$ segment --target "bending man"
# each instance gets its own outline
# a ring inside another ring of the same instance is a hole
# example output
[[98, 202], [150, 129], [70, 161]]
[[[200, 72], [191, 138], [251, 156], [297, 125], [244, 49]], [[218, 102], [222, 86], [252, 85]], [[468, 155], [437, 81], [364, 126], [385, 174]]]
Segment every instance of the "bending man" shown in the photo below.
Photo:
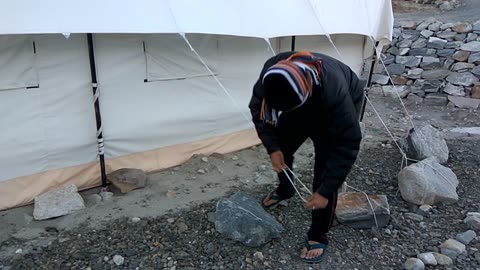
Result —
[[273, 207], [283, 200], [291, 198], [296, 192], [283, 171], [288, 168], [293, 169], [293, 156], [300, 146], [309, 138], [313, 141], [315, 152], [315, 160], [313, 186], [313, 195], [308, 198], [305, 208], [312, 209], [312, 220], [310, 229], [307, 234], [308, 239], [300, 255], [307, 262], [321, 262], [328, 244], [327, 233], [332, 225], [337, 199], [337, 191], [345, 180], [357, 157], [361, 139], [361, 132], [358, 119], [363, 100], [363, 85], [353, 71], [346, 65], [335, 59], [319, 53], [303, 52], [284, 52], [267, 60], [253, 89], [253, 93], [249, 106], [257, 132], [271, 159], [273, 170], [278, 173], [279, 183], [278, 187], [264, 198], [263, 203], [264, 207]]

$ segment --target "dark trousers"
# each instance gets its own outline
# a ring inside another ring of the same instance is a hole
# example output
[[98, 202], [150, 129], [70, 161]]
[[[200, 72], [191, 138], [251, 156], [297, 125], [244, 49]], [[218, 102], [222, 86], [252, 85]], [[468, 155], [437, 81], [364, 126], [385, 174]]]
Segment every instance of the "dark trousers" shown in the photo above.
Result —
[[[302, 123], [301, 119], [296, 119], [295, 113], [291, 115], [285, 115], [281, 122], [279, 122], [278, 128], [278, 132], [280, 140], [280, 147], [285, 159], [286, 165], [293, 170], [294, 154], [305, 141], [310, 138], [314, 144], [315, 154], [314, 176], [313, 183], [313, 192], [319, 188], [323, 181], [320, 177], [322, 174], [329, 150], [328, 138], [325, 137], [325, 132], [304, 127], [311, 126], [311, 123]], [[337, 202], [337, 191], [329, 197], [327, 206], [323, 209], [312, 210], [312, 221], [311, 226], [307, 234], [309, 240], [316, 241], [322, 243], [328, 244], [328, 239], [326, 235], [332, 226]], [[278, 173], [279, 185], [275, 193], [282, 197], [290, 197], [295, 195], [295, 190], [284, 173]], [[355, 105], [358, 117], [359, 116], [364, 98], [355, 99]], [[293, 180], [292, 176], [289, 177]], [[300, 190], [299, 186], [296, 187]]]

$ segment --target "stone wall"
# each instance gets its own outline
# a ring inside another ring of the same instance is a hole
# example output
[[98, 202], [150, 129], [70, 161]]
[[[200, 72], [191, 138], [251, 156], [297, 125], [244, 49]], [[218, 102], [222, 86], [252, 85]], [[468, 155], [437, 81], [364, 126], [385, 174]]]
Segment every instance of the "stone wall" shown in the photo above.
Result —
[[[386, 69], [380, 64], [376, 65], [372, 79], [375, 88], [382, 91], [385, 96], [396, 96], [395, 89], [392, 85], [393, 82], [402, 98], [414, 99], [419, 102], [435, 105], [445, 105], [449, 102], [458, 107], [477, 109], [480, 104], [480, 21], [473, 23], [443, 23], [432, 19], [419, 22], [404, 22], [395, 25], [392, 44], [384, 49], [382, 56]], [[387, 75], [387, 71], [393, 77], [391, 82]]]

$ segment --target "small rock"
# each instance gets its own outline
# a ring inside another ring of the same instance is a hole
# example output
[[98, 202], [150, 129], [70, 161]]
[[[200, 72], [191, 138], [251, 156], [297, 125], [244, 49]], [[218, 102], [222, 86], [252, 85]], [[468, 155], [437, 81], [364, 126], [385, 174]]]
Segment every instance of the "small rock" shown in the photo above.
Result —
[[420, 259], [416, 258], [409, 258], [405, 263], [404, 268], [407, 270], [423, 270], [425, 269], [425, 265]]
[[440, 62], [440, 59], [436, 57], [426, 56], [424, 58], [423, 56], [422, 62], [426, 63], [439, 62]]
[[443, 92], [448, 93], [446, 94], [457, 96], [465, 96], [465, 90], [463, 86], [456, 86], [452, 84], [448, 83], [444, 89], [443, 88]]
[[458, 72], [462, 72], [470, 70], [474, 68], [475, 66], [475, 64], [470, 63], [466, 63], [460, 62], [455, 64], [451, 67], [452, 71]]
[[423, 216], [413, 213], [405, 213], [404, 216], [409, 219], [417, 221], [421, 221], [423, 220]]
[[448, 239], [448, 240], [441, 244], [439, 247], [441, 249], [441, 253], [453, 259], [455, 259], [457, 256], [466, 252], [466, 246], [456, 240], [452, 239]]
[[421, 68], [426, 70], [441, 69], [443, 66], [442, 62], [422, 62], [420, 65]]
[[434, 22], [428, 26], [428, 30], [433, 31], [435, 32], [440, 30], [440, 26], [444, 24], [441, 22], [437, 22], [439, 21], [435, 22]]
[[474, 41], [466, 43], [459, 48], [464, 51], [476, 52], [480, 52], [480, 41]]
[[473, 23], [473, 31], [479, 31], [480, 33], [480, 20], [479, 20]]
[[458, 180], [456, 176], [450, 169], [439, 164], [436, 159], [432, 157], [411, 165], [401, 170], [398, 176], [398, 183], [401, 194], [405, 201], [419, 205], [426, 204], [432, 205], [440, 202], [447, 203], [457, 202], [458, 198], [456, 191], [458, 184]]
[[[475, 98], [480, 99], [480, 84], [475, 84], [471, 90], [471, 92], [470, 93], [472, 98]], [[480, 72], [480, 69], [479, 70]]]
[[477, 109], [480, 105], [480, 100], [478, 99], [462, 97], [452, 96], [448, 96], [448, 100], [452, 102], [456, 107], [462, 108], [473, 109]]
[[264, 256], [262, 252], [255, 252], [254, 255], [254, 257], [259, 259], [260, 260], [264, 260]]
[[431, 36], [435, 33], [429, 30], [426, 29], [421, 31], [421, 35], [426, 38], [432, 37]]
[[409, 70], [407, 73], [407, 77], [411, 79], [417, 79], [421, 78], [421, 74], [422, 74], [424, 70], [421, 68], [416, 68]]
[[196, 171], [198, 172], [196, 173], [202, 174], [206, 174], [206, 171], [204, 169], [200, 169]]
[[448, 99], [447, 95], [438, 93], [432, 93], [434, 94], [429, 94], [425, 96], [424, 101], [425, 104], [431, 106], [443, 106], [447, 105], [448, 101]]
[[405, 65], [401, 64], [391, 64], [387, 66], [386, 69], [390, 75], [402, 75], [405, 70]]
[[133, 217], [132, 220], [132, 222], [136, 223], [140, 221], [141, 219], [138, 217]]
[[206, 163], [209, 161], [208, 157], [202, 157], [201, 160]]
[[420, 64], [421, 60], [421, 58], [420, 57], [412, 56], [397, 56], [396, 59], [396, 63], [405, 65], [407, 67], [416, 67]]
[[416, 22], [412, 21], [408, 21], [404, 22], [401, 22], [400, 24], [402, 28], [407, 29], [416, 29]]
[[435, 253], [432, 253], [436, 260], [438, 265], [444, 265], [448, 266], [453, 265], [453, 260], [449, 257], [445, 255], [434, 252]]
[[467, 36], [466, 42], [468, 43], [469, 42], [476, 41], [478, 37], [478, 35], [474, 33], [469, 33]]
[[33, 215], [34, 219], [39, 220], [43, 220], [61, 216], [66, 215], [71, 213], [85, 208], [85, 203], [82, 197], [78, 192], [77, 185], [71, 184], [48, 191], [34, 198], [34, 208]]
[[427, 70], [422, 73], [422, 78], [425, 79], [431, 80], [434, 79], [443, 79], [449, 75], [449, 71], [445, 69], [437, 69], [435, 70]]
[[232, 160], [235, 161], [239, 160], [239, 157], [235, 155], [235, 156], [232, 157]]
[[115, 265], [119, 266], [124, 264], [124, 257], [123, 257], [119, 255], [114, 255], [113, 260], [113, 261], [115, 264]]
[[393, 84], [398, 85], [403, 85], [407, 84], [408, 80], [408, 78], [401, 76], [392, 76], [392, 80]]
[[440, 31], [441, 29], [442, 31], [447, 29], [450, 28], [451, 28], [455, 25], [452, 23], [444, 23], [446, 24], [442, 24], [440, 27]]
[[470, 63], [480, 64], [480, 52], [478, 53], [474, 53], [469, 56], [468, 61]]
[[144, 188], [146, 185], [147, 176], [143, 170], [131, 168], [122, 168], [111, 173], [107, 175], [108, 181], [115, 187], [119, 189], [122, 193], [126, 193], [136, 189]]
[[442, 57], [448, 57], [452, 56], [455, 52], [455, 49], [440, 49], [442, 50], [437, 50], [437, 56]]
[[16, 250], [15, 253], [18, 254], [22, 254], [23, 252], [24, 251], [20, 248]]
[[171, 224], [175, 222], [175, 219], [173, 218], [169, 218], [168, 217], [167, 222]]
[[475, 83], [479, 82], [479, 80], [476, 76], [469, 72], [463, 72], [459, 73], [457, 72], [456, 72], [449, 74], [446, 80], [451, 83], [457, 85], [467, 86], [471, 86]]
[[433, 207], [430, 205], [423, 204], [425, 205], [421, 205], [419, 208], [422, 212], [427, 213], [431, 211]]
[[171, 198], [176, 197], [177, 193], [176, 192], [172, 190], [168, 190], [166, 194], [167, 197]]
[[399, 53], [397, 53], [401, 56], [403, 56], [407, 55], [410, 49], [411, 48], [401, 48], [403, 49], [399, 50]]
[[433, 266], [437, 265], [437, 261], [435, 257], [432, 253], [428, 252], [429, 253], [422, 253], [417, 255], [417, 258], [421, 260], [425, 265], [433, 265]]
[[468, 245], [471, 241], [475, 239], [477, 235], [476, 235], [475, 231], [471, 230], [469, 230], [463, 233], [460, 233], [456, 235], [456, 240], [466, 245]]
[[184, 233], [184, 232], [188, 231], [188, 226], [183, 222], [181, 222], [177, 224], [177, 228], [180, 233]]
[[414, 49], [425, 48], [427, 45], [427, 39], [423, 38], [420, 38], [411, 44], [411, 48]]
[[407, 97], [410, 91], [408, 86], [383, 86], [382, 89], [383, 91], [383, 95], [386, 97], [397, 98], [399, 95], [402, 99], [403, 98]]
[[403, 39], [403, 40], [397, 43], [396, 46], [399, 48], [406, 48], [411, 47], [411, 46], [413, 42], [411, 39]]
[[461, 41], [449, 41], [451, 42], [447, 42], [446, 46], [445, 44], [445, 49], [459, 49], [464, 43]]
[[[358, 192], [344, 192], [339, 195], [335, 214], [339, 222], [344, 224], [353, 228], [362, 228], [364, 229], [376, 226], [375, 221], [370, 204], [365, 195], [365, 194]], [[390, 216], [390, 211], [387, 198], [385, 195], [368, 195], [374, 210], [379, 227], [383, 227], [387, 226]]]
[[100, 196], [102, 201], [105, 202], [111, 200], [113, 198], [114, 194], [113, 192], [112, 192], [103, 191], [99, 193]]
[[443, 49], [448, 41], [446, 40], [435, 37], [430, 37], [428, 40], [427, 46], [428, 48], [439, 49]]
[[478, 232], [479, 230], [480, 232], [480, 213], [476, 212], [469, 212], [468, 214], [467, 212], [467, 217], [465, 218], [464, 223], [468, 225], [470, 229], [471, 229]]
[[444, 31], [440, 32], [437, 32], [436, 35], [438, 38], [446, 40], [446, 41], [453, 40], [457, 34], [456, 32], [448, 31]]
[[463, 62], [467, 61], [469, 56], [470, 56], [470, 52], [462, 51], [457, 51], [453, 54], [452, 58], [456, 60], [456, 61]]
[[463, 34], [459, 34], [455, 35], [454, 40], [459, 41], [464, 41], [466, 39], [467, 35], [466, 33], [461, 33]]
[[372, 77], [372, 82], [375, 83], [379, 84], [384, 85], [388, 84], [389, 80], [389, 77], [384, 75], [377, 74], [373, 74]]
[[439, 6], [440, 10], [445, 11], [449, 11], [453, 9], [454, 8], [452, 4], [453, 3], [451, 3], [447, 1], [443, 1]]

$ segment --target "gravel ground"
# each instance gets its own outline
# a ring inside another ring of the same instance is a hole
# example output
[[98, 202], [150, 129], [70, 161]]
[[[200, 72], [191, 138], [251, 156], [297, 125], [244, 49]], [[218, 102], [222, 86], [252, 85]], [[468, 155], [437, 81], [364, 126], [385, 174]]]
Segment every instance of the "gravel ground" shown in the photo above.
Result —
[[[348, 181], [352, 185], [367, 192], [388, 195], [392, 213], [389, 227], [377, 230], [355, 230], [336, 223], [332, 230], [328, 257], [323, 265], [307, 265], [299, 260], [298, 253], [309, 225], [310, 213], [303, 209], [301, 200], [296, 197], [290, 201], [288, 206], [275, 209], [270, 212], [287, 228], [281, 239], [277, 239], [260, 248], [250, 248], [224, 238], [215, 231], [211, 216], [215, 209], [215, 200], [178, 212], [172, 212], [157, 218], [142, 218], [138, 223], [126, 218], [108, 222], [103, 229], [93, 230], [84, 224], [74, 231], [59, 231], [53, 227], [46, 230], [56, 240], [41, 247], [37, 246], [30, 253], [17, 255], [0, 264], [7, 265], [14, 269], [137, 269], [222, 269], [321, 269], [401, 269], [406, 258], [428, 251], [438, 251], [438, 245], [466, 229], [462, 221], [466, 212], [480, 210], [480, 172], [478, 166], [480, 162], [480, 140], [450, 140], [451, 158], [447, 165], [456, 173], [460, 181], [458, 191], [460, 199], [457, 203], [446, 206], [435, 206], [432, 212], [424, 217], [422, 222], [406, 219], [403, 215], [408, 212], [416, 212], [416, 208], [403, 201], [397, 189], [396, 178], [400, 164], [400, 156], [397, 150], [389, 147], [389, 142], [384, 142], [385, 147], [370, 147], [362, 151]], [[468, 254], [457, 258], [453, 269], [480, 269], [480, 241], [474, 241], [467, 248]], [[231, 191], [243, 190], [260, 199], [272, 186], [252, 189], [245, 186]], [[311, 166], [302, 163], [297, 170], [306, 182], [311, 182]], [[308, 160], [312, 146], [307, 143], [298, 154]], [[12, 237], [1, 245], [22, 247], [23, 243]], [[124, 257], [124, 263], [118, 267], [113, 260], [115, 254]], [[447, 269], [438, 267], [426, 269]]]

